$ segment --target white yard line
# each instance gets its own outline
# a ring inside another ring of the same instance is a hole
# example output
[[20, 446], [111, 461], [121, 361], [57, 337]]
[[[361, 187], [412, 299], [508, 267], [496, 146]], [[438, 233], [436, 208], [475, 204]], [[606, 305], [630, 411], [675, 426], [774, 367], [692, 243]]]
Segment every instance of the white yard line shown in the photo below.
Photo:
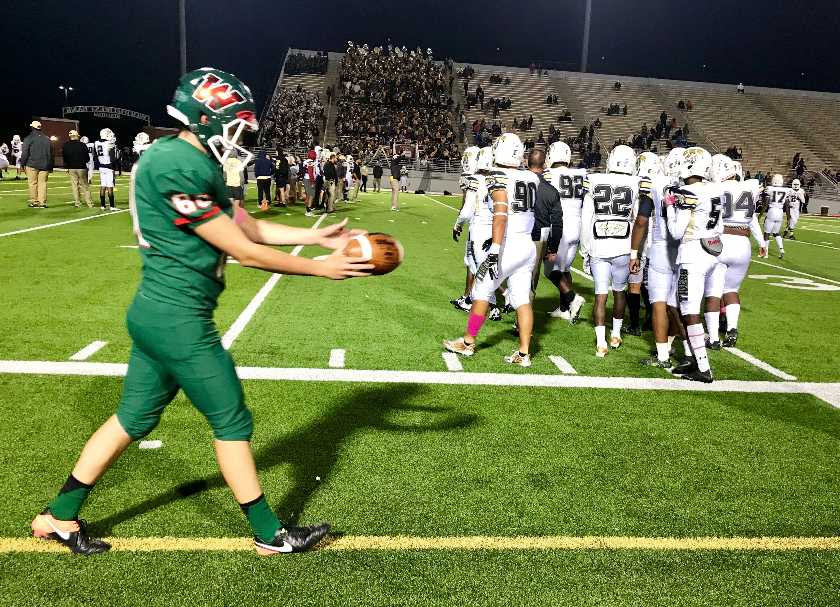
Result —
[[548, 357], [551, 362], [564, 374], [577, 374], [577, 372], [566, 359], [558, 355], [553, 355]]
[[[565, 375], [554, 375], [451, 372], [303, 368], [237, 367], [237, 375], [244, 380], [332, 382], [359, 383], [494, 386], [626, 390], [640, 390], [718, 393], [756, 393], [811, 394], [827, 402], [834, 407], [840, 408], [840, 383], [721, 380], [706, 384], [679, 379]], [[105, 377], [121, 377], [126, 375], [127, 363], [108, 363], [0, 360], [0, 374], [63, 375]]]
[[[5, 233], [0, 233], [0, 238], [36, 231], [89, 220], [116, 215], [128, 211], [128, 209], [118, 209], [120, 210], [106, 212], [95, 215], [49, 224], [37, 226]], [[37, 209], [33, 209], [34, 213], [38, 211]]]
[[460, 360], [458, 354], [450, 352], [443, 352], [442, 357], [449, 372], [462, 372], [463, 368]]
[[796, 231], [802, 230], [806, 231], [822, 233], [836, 235], [840, 235], [840, 231], [835, 231], [816, 229], [809, 227], [798, 225], [797, 224]]
[[572, 272], [590, 281], [593, 281], [593, 278], [589, 275], [584, 272], [573, 267], [570, 267], [571, 272]]
[[753, 259], [752, 262], [788, 272], [828, 282], [833, 284], [840, 285], [840, 281], [830, 279], [820, 276], [803, 272], [757, 259]]
[[799, 240], [787, 240], [787, 243], [801, 244], [836, 250], [840, 250], [840, 248], [824, 244], [820, 244], [807, 241]]
[[345, 367], [345, 349], [331, 349], [330, 354], [328, 365], [330, 368], [339, 369]]
[[735, 347], [724, 347], [723, 349], [728, 352], [765, 371], [785, 381], [796, 381], [796, 377], [784, 372], [761, 360]]
[[109, 342], [97, 340], [91, 343], [71, 356], [69, 360], [76, 361], [85, 361], [105, 346]]
[[[272, 274], [263, 286], [257, 293], [227, 331], [222, 338], [222, 344], [225, 349], [229, 349], [233, 343], [239, 336], [251, 320], [263, 302], [283, 275], [284, 274]], [[323, 213], [313, 225], [311, 229], [316, 229], [327, 216]], [[303, 245], [297, 245], [290, 254], [293, 256], [299, 255], [303, 248]]]
[[447, 204], [439, 201], [426, 194], [422, 194], [422, 196], [435, 203], [455, 211], [455, 212], [459, 212], [461, 211], [457, 208]]

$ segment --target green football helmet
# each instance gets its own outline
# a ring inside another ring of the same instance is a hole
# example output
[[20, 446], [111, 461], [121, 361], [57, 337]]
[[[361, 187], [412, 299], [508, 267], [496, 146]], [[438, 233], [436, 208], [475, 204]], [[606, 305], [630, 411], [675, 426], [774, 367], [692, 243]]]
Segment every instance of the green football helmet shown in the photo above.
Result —
[[222, 164], [235, 151], [246, 164], [254, 156], [238, 144], [244, 130], [257, 131], [258, 125], [252, 93], [248, 87], [232, 74], [213, 68], [204, 67], [188, 73], [181, 77], [171, 103], [167, 108], [167, 113], [184, 125], [197, 136], [205, 148]]

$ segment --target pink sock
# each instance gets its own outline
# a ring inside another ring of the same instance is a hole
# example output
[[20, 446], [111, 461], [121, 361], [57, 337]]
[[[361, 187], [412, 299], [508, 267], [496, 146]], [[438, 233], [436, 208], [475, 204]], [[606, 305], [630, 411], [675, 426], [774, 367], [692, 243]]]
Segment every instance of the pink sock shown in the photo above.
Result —
[[467, 332], [471, 337], [475, 338], [479, 332], [485, 321], [485, 317], [481, 315], [471, 313], [468, 320], [467, 327]]

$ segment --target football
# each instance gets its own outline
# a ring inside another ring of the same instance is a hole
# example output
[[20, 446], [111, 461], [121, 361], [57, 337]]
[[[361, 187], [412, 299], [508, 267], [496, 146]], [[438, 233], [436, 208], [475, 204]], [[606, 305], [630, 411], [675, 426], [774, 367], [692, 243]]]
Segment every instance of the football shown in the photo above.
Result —
[[383, 233], [370, 233], [363, 235], [355, 236], [345, 248], [343, 252], [346, 256], [368, 258], [374, 266], [372, 274], [377, 275], [383, 275], [389, 273], [398, 267], [403, 262], [404, 252], [402, 245], [393, 236]]

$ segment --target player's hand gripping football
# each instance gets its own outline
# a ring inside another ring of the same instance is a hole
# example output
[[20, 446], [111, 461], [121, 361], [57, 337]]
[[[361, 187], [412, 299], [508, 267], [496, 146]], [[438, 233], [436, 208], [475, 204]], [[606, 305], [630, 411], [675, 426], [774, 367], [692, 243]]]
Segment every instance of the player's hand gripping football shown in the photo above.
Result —
[[316, 244], [325, 248], [336, 251], [345, 249], [351, 239], [355, 236], [367, 233], [367, 231], [358, 229], [349, 230], [345, 229], [348, 219], [344, 219], [343, 221], [337, 224], [316, 230]]
[[334, 280], [343, 280], [349, 278], [370, 276], [375, 266], [369, 262], [369, 259], [355, 256], [348, 256], [343, 253], [343, 248], [335, 251], [331, 254], [318, 260], [323, 265], [320, 269], [319, 275]]

